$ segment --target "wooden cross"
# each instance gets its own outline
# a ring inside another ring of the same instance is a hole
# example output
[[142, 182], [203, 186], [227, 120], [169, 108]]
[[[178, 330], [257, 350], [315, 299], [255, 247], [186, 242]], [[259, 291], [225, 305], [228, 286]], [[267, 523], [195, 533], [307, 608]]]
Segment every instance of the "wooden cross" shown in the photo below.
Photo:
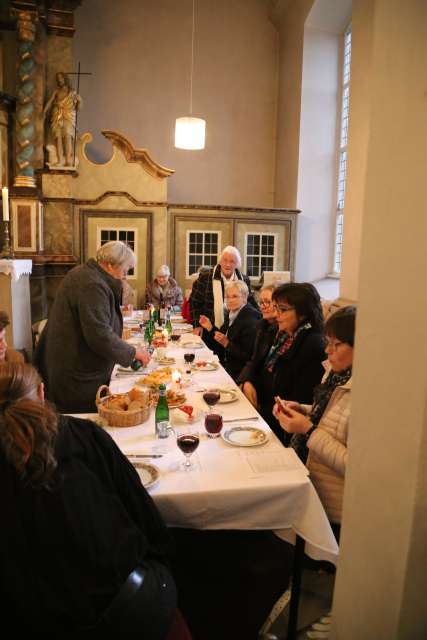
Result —
[[[77, 72], [63, 72], [68, 76], [77, 75], [77, 87], [76, 92], [79, 96], [80, 76], [85, 75], [92, 75], [92, 72], [81, 72], [80, 67], [80, 60], [78, 63], [78, 68]], [[76, 147], [77, 133], [78, 113], [80, 112], [76, 109], [76, 116], [75, 127], [73, 147], [73, 166], [75, 166]]]

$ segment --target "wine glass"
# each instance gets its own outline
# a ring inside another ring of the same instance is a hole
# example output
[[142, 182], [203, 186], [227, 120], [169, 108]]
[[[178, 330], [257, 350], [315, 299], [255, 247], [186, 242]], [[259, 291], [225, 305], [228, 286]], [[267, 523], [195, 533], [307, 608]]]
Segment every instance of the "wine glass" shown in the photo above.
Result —
[[197, 427], [191, 424], [190, 425], [186, 425], [184, 429], [176, 432], [177, 445], [185, 456], [185, 461], [182, 465], [183, 471], [188, 471], [194, 468], [194, 463], [191, 462], [190, 458], [199, 445], [199, 432]]
[[195, 355], [193, 352], [186, 352], [184, 355], [184, 359], [186, 363], [191, 364], [193, 361], [194, 363]]
[[173, 342], [175, 342], [179, 340], [181, 336], [178, 334], [172, 333], [170, 337]]
[[216, 389], [209, 389], [203, 393], [203, 398], [206, 403], [208, 406], [210, 408], [216, 405], [220, 399], [220, 392]]
[[220, 399], [220, 392], [216, 389], [210, 389], [203, 393], [203, 398], [209, 409], [205, 416], [205, 427], [208, 437], [215, 438], [219, 436], [223, 425], [223, 420], [222, 416], [218, 411], [214, 412], [213, 407], [217, 404]]

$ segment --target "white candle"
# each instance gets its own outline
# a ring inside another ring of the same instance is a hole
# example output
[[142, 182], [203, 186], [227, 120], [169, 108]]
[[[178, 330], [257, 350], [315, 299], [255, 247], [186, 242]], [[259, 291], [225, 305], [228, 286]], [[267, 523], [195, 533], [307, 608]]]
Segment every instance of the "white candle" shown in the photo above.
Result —
[[173, 370], [171, 378], [172, 376], [173, 385], [175, 390], [179, 390], [181, 385], [181, 373], [177, 370]]
[[3, 186], [2, 191], [2, 197], [3, 217], [3, 221], [8, 223], [9, 219], [9, 207], [8, 192], [8, 188]]

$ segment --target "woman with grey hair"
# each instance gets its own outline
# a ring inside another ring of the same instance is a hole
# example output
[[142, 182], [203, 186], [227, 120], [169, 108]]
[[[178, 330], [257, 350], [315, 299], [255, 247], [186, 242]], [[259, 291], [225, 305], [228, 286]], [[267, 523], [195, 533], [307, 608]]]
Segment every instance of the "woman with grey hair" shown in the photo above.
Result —
[[201, 315], [199, 321], [201, 326], [207, 331], [210, 338], [217, 342], [222, 348], [220, 356], [228, 373], [236, 380], [245, 364], [251, 357], [253, 348], [255, 328], [262, 314], [248, 303], [249, 289], [244, 281], [238, 280], [225, 285], [225, 300], [228, 312], [227, 318], [219, 330], [212, 323], [207, 316]]
[[[190, 299], [190, 309], [195, 333], [202, 335], [203, 328], [199, 321], [201, 315], [206, 316], [212, 324], [218, 327], [222, 326], [228, 313], [224, 298], [225, 284], [243, 280], [248, 288], [248, 303], [257, 310], [259, 309], [252, 293], [249, 278], [241, 272], [241, 256], [237, 248], [229, 245], [224, 248], [220, 256], [219, 263], [214, 267], [200, 274], [198, 279], [194, 282]], [[204, 332], [203, 337], [208, 347], [218, 353], [218, 344], [208, 333]]]
[[122, 340], [123, 319], [120, 308], [122, 292], [122, 281], [135, 263], [135, 257], [131, 249], [120, 241], [111, 241], [98, 250], [96, 259], [89, 259], [87, 263], [76, 267], [69, 271], [60, 285], [48, 317], [48, 321], [39, 342], [36, 355], [36, 363], [45, 381], [47, 397], [64, 413], [83, 413], [96, 411], [95, 398], [98, 387], [109, 382], [115, 363], [128, 367], [136, 358], [146, 364], [150, 359], [147, 352]]
[[170, 270], [168, 265], [161, 265], [158, 270], [156, 277], [153, 282], [148, 284], [145, 293], [145, 300], [146, 304], [152, 303], [156, 306], [158, 306], [162, 300], [166, 305], [180, 310], [183, 300], [182, 290], [178, 285], [175, 279], [171, 277]]

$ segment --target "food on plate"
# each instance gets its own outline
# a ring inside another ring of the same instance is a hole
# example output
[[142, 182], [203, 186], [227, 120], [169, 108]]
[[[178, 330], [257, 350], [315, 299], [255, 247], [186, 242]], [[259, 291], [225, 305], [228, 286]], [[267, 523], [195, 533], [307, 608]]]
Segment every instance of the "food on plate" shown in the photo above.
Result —
[[190, 417], [193, 415], [194, 407], [190, 405], [184, 405], [178, 408], [185, 413]]
[[208, 362], [203, 360], [199, 360], [193, 365], [196, 367], [201, 368], [205, 367], [208, 363]]
[[[174, 391], [169, 389], [166, 393], [166, 398], [168, 406], [173, 406], [180, 405], [185, 402], [186, 398], [185, 394], [181, 392]], [[153, 406], [157, 405], [158, 400], [159, 396], [158, 392], [154, 392], [151, 396], [151, 402]]]
[[164, 367], [156, 370], [145, 376], [143, 376], [138, 380], [136, 384], [141, 385], [145, 385], [157, 388], [160, 384], [170, 382], [172, 374], [173, 369], [170, 367]]

